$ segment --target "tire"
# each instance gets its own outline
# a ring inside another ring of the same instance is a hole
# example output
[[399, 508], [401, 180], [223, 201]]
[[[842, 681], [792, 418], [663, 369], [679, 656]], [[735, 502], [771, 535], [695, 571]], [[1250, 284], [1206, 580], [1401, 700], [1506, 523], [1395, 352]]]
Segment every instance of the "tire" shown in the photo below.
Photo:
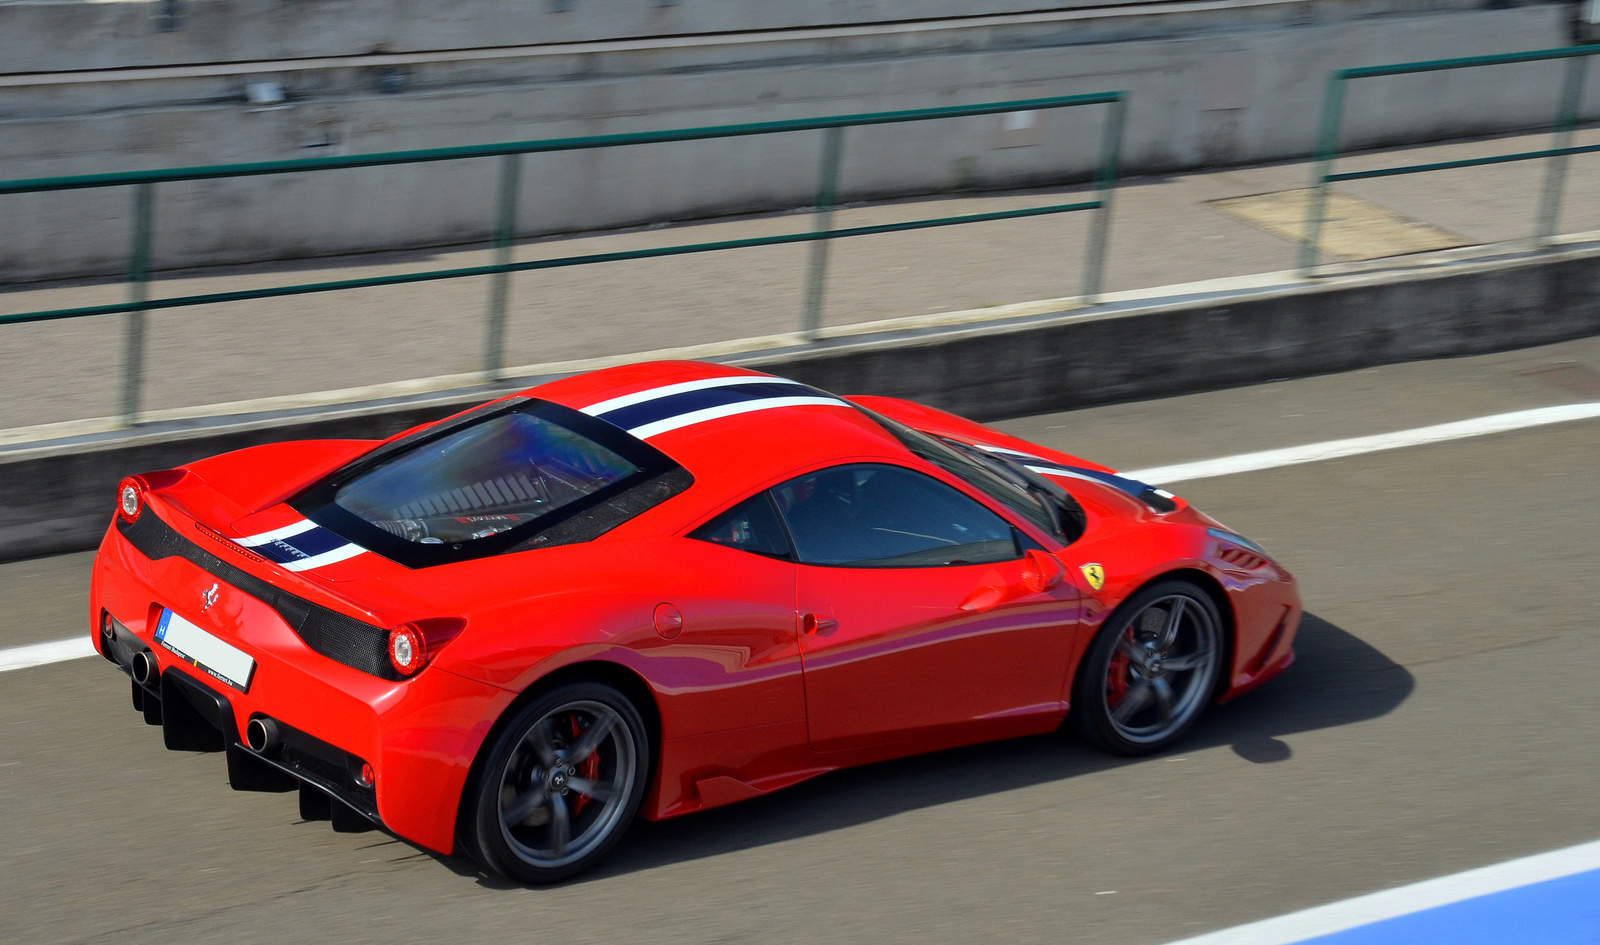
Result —
[[1085, 654], [1074, 682], [1071, 714], [1077, 731], [1090, 743], [1111, 753], [1133, 756], [1155, 753], [1178, 741], [1191, 729], [1213, 697], [1226, 650], [1222, 620], [1211, 597], [1195, 584], [1182, 580], [1166, 580], [1144, 587], [1126, 600], [1103, 626]]
[[[498, 734], [466, 799], [470, 807], [464, 825], [468, 850], [486, 867], [516, 881], [540, 885], [562, 881], [594, 866], [616, 845], [633, 819], [646, 791], [651, 755], [648, 733], [637, 709], [625, 695], [612, 686], [597, 682], [574, 682], [539, 695], [518, 710]], [[604, 730], [591, 738], [598, 724]]]

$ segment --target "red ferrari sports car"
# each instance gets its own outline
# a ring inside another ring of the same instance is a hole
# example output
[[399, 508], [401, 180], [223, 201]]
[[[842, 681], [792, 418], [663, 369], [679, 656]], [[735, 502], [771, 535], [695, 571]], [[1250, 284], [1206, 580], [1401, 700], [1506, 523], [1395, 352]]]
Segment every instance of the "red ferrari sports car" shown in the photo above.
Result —
[[662, 819], [754, 797], [848, 765], [1057, 729], [1067, 717], [1089, 742], [1123, 755], [1156, 751], [1184, 735], [1208, 703], [1233, 697], [1286, 669], [1301, 608], [1292, 578], [1265, 551], [1166, 492], [938, 410], [881, 397], [843, 398], [781, 378], [709, 363], [671, 362], [621, 367], [553, 381], [382, 441], [301, 441], [260, 446], [125, 480], [92, 573], [92, 634], [101, 653], [132, 676], [132, 701], [172, 749], [224, 751], [234, 789], [299, 791], [301, 813], [349, 830], [380, 826], [431, 851], [469, 853], [489, 868], [524, 882], [555, 882], [596, 863], [637, 815]]

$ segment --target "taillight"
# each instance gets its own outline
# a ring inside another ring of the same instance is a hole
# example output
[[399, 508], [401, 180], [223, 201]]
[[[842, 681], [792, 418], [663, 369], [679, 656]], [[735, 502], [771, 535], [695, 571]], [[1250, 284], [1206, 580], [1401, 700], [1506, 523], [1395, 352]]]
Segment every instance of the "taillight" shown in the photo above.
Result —
[[178, 483], [188, 474], [180, 468], [145, 473], [126, 477], [118, 485], [116, 499], [116, 514], [125, 522], [131, 524], [140, 516], [146, 503], [146, 495], [150, 490], [167, 488]]
[[425, 639], [413, 624], [404, 624], [390, 631], [388, 643], [388, 657], [394, 669], [403, 676], [410, 676], [420, 669], [427, 657]]
[[144, 496], [149, 486], [141, 476], [129, 476], [122, 480], [117, 489], [117, 513], [125, 522], [132, 524], [138, 517], [144, 505]]
[[459, 634], [465, 626], [465, 620], [458, 618], [431, 618], [402, 624], [390, 631], [387, 650], [391, 666], [403, 677], [409, 677], [421, 669], [437, 651]]

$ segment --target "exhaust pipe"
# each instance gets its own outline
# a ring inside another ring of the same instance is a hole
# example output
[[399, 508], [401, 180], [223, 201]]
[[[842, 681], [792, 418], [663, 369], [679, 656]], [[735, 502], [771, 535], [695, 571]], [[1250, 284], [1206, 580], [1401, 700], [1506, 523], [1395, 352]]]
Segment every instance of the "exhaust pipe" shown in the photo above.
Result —
[[264, 717], [254, 717], [247, 723], [245, 735], [246, 746], [258, 754], [265, 754], [276, 751], [282, 745], [280, 728], [274, 720]]
[[159, 685], [159, 667], [153, 652], [142, 650], [134, 654], [130, 662], [131, 675], [135, 682], [147, 687], [154, 687]]

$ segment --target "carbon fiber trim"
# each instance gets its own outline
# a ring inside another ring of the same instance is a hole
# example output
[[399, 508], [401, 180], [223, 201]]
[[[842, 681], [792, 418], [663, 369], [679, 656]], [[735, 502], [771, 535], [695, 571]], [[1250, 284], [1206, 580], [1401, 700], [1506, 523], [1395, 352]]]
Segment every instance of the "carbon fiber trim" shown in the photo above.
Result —
[[373, 820], [380, 823], [374, 786], [360, 784], [358, 778], [363, 762], [359, 757], [277, 720], [282, 740], [282, 746], [275, 758], [264, 758], [301, 779], [322, 788]]
[[[130, 525], [118, 516], [117, 529], [133, 547], [152, 560], [180, 557], [272, 608], [311, 650], [345, 665], [386, 680], [400, 680], [387, 658], [388, 631], [300, 598], [229, 563], [184, 537], [147, 507], [135, 522]], [[256, 557], [243, 549], [238, 549], [242, 556]]]

